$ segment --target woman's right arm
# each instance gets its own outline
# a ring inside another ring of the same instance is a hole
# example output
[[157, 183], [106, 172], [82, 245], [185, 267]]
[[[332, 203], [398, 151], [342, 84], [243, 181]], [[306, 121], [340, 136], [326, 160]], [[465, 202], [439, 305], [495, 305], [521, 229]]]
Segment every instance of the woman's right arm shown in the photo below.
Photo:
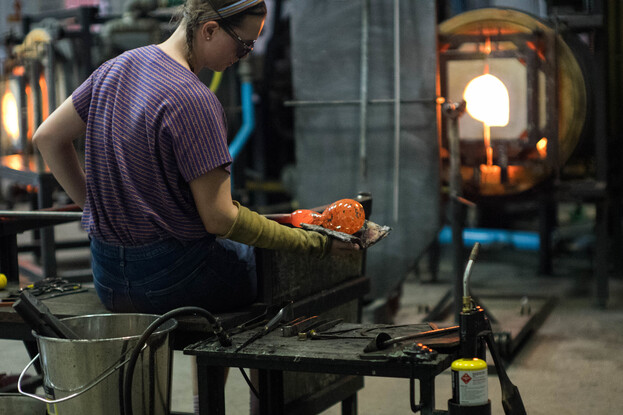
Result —
[[33, 137], [33, 143], [38, 149], [54, 176], [72, 200], [83, 209], [86, 197], [86, 179], [76, 151], [73, 145], [73, 141], [83, 136], [86, 130], [86, 125], [76, 111], [71, 96], [66, 100], [38, 127]]
[[336, 240], [330, 240], [327, 236], [297, 228], [290, 228], [268, 219], [232, 201], [230, 175], [224, 168], [219, 167], [193, 180], [189, 183], [199, 213], [207, 232], [242, 243], [262, 248], [302, 252], [323, 256], [329, 253], [336, 254], [346, 253], [360, 249], [357, 245]]

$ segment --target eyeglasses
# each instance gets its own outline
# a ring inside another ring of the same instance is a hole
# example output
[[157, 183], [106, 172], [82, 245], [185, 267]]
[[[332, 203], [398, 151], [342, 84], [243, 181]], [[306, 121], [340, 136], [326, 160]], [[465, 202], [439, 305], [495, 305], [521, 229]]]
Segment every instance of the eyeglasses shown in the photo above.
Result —
[[215, 7], [212, 0], [208, 0], [208, 2], [212, 8], [216, 13], [220, 19], [221, 26], [229, 36], [233, 38], [236, 42], [238, 46], [237, 53], [237, 58], [241, 59], [251, 52], [253, 49], [255, 44], [255, 40], [248, 42], [243, 41], [242, 39], [233, 29], [227, 22], [223, 16], [219, 13], [218, 8]]
[[248, 42], [243, 41], [239, 35], [227, 24], [226, 24], [224, 20], [221, 20], [221, 26], [229, 36], [233, 38], [236, 42], [238, 46], [237, 53], [237, 58], [241, 59], [251, 52], [253, 49], [256, 41], [255, 40]]

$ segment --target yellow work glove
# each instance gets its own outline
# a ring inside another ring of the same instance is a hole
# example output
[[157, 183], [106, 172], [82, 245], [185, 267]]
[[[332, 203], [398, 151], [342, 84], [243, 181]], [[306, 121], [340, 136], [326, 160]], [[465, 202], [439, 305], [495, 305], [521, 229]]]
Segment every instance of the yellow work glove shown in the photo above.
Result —
[[254, 212], [234, 201], [233, 203], [238, 207], [238, 214], [230, 230], [221, 237], [256, 247], [276, 250], [280, 250], [312, 254], [322, 258], [329, 252], [331, 245], [330, 238], [317, 232], [309, 231], [298, 228], [291, 228], [268, 219]]

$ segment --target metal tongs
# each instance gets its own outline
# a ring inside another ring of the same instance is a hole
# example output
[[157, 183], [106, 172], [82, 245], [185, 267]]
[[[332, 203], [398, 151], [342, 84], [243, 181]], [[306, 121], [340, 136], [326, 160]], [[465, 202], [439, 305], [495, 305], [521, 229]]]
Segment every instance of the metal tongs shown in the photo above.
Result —
[[273, 330], [284, 320], [288, 321], [292, 319], [293, 312], [292, 301], [285, 306], [279, 310], [279, 312], [271, 319], [267, 323], [261, 330], [257, 332], [252, 336], [236, 348], [235, 352], [239, 351], [258, 339], [264, 336]]

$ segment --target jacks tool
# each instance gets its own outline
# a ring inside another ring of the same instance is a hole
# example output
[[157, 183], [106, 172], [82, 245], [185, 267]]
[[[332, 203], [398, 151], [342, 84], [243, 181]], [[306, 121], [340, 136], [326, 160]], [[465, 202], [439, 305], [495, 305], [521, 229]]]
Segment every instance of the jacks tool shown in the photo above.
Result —
[[337, 319], [329, 320], [324, 320], [320, 321], [312, 327], [310, 327], [307, 331], [299, 332], [298, 335], [299, 340], [313, 339], [317, 336], [322, 336], [321, 333], [326, 331], [334, 327], [343, 321], [342, 317]]
[[283, 321], [292, 319], [293, 310], [292, 301], [285, 306], [279, 310], [279, 311], [261, 330], [257, 332], [238, 347], [235, 351], [236, 353], [253, 342], [267, 334], [274, 329]]
[[451, 327], [420, 332], [409, 335], [393, 338], [388, 334], [384, 332], [379, 333], [364, 349], [364, 353], [372, 352], [384, 349], [391, 345], [405, 341], [437, 336], [455, 332], [459, 330], [459, 326], [451, 326]]
[[281, 328], [281, 332], [283, 337], [288, 337], [297, 336], [301, 332], [307, 331], [310, 328], [315, 325], [319, 322], [318, 316], [314, 316], [310, 317], [300, 317], [288, 323]]

